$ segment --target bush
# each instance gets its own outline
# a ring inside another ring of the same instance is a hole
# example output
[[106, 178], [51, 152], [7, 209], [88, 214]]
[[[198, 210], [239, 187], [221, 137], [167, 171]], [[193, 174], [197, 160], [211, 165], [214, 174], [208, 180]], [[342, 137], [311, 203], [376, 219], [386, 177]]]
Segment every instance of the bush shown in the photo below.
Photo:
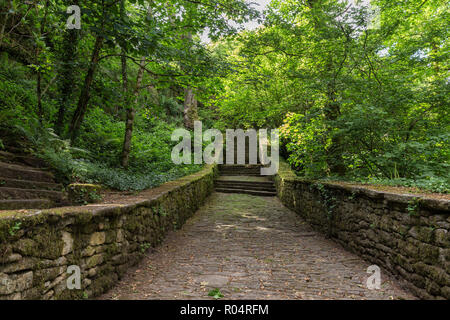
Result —
[[[137, 191], [157, 186], [163, 183], [195, 172], [200, 170], [203, 167], [199, 165], [176, 165], [171, 162], [170, 157], [170, 153], [163, 153], [168, 150], [160, 151], [160, 158], [165, 159], [163, 162], [150, 164], [147, 160], [146, 165], [142, 167], [135, 166], [127, 170], [109, 166], [107, 162], [95, 161], [91, 159], [99, 159], [99, 155], [93, 156], [91, 151], [79, 148], [71, 147], [69, 141], [61, 139], [49, 128], [44, 128], [36, 121], [28, 128], [18, 127], [19, 131], [32, 143], [36, 155], [44, 160], [55, 170], [57, 179], [65, 184], [76, 182], [81, 183], [89, 183], [100, 184], [113, 189], [122, 190], [130, 190]], [[143, 156], [139, 159], [143, 159], [149, 159]], [[153, 166], [153, 170], [148, 169]]]

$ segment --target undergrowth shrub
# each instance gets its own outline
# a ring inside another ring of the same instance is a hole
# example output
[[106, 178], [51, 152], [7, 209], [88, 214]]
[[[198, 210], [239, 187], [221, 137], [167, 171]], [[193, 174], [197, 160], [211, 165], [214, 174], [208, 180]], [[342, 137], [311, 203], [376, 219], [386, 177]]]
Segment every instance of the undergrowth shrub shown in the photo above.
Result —
[[[148, 159], [155, 159], [143, 156], [137, 158], [141, 161], [147, 161], [142, 167], [135, 165], [126, 170], [122, 168], [109, 166], [115, 162], [102, 162], [98, 160], [106, 155], [93, 155], [93, 152], [85, 149], [71, 146], [69, 140], [64, 140], [57, 136], [51, 128], [43, 128], [37, 121], [28, 128], [17, 126], [18, 131], [34, 146], [34, 153], [45, 161], [55, 170], [57, 179], [66, 184], [74, 182], [100, 184], [113, 189], [120, 190], [130, 190], [137, 191], [157, 186], [165, 182], [199, 171], [203, 167], [200, 165], [176, 165], [171, 162], [170, 157], [170, 153], [163, 153], [168, 150], [159, 151], [159, 157], [167, 160], [163, 162], [151, 164]], [[147, 139], [150, 136], [145, 135]], [[93, 148], [96, 151], [100, 150]]]

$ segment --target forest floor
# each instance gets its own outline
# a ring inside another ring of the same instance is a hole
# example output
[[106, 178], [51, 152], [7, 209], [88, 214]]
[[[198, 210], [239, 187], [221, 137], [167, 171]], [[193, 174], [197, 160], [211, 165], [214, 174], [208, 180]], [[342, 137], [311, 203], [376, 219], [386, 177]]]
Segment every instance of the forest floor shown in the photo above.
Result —
[[277, 197], [262, 197], [240, 194], [227, 194], [214, 192], [201, 209], [179, 230], [170, 232], [162, 245], [149, 251], [144, 259], [135, 267], [130, 269], [118, 284], [99, 299], [213, 299], [207, 294], [218, 287], [224, 299], [416, 299], [413, 295], [402, 289], [402, 283], [388, 274], [385, 270], [381, 270], [381, 290], [370, 290], [366, 288], [367, 268], [370, 264], [314, 230], [300, 217], [282, 205]]
[[396, 186], [381, 185], [346, 182], [333, 181], [332, 183], [339, 184], [345, 186], [350, 186], [359, 187], [382, 192], [396, 193], [397, 194], [411, 195], [419, 197], [429, 198], [439, 200], [450, 200], [450, 194], [438, 193], [428, 192], [417, 188]]

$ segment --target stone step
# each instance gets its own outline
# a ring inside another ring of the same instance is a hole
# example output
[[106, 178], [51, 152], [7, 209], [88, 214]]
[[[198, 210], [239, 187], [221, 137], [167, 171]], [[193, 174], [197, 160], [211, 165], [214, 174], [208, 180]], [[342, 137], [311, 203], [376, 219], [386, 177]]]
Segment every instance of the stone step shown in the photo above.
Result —
[[221, 164], [223, 165], [219, 165], [219, 171], [221, 175], [234, 176], [240, 176], [244, 175], [253, 176], [260, 176], [261, 174], [261, 169], [263, 166], [259, 164], [254, 164], [238, 165], [240, 164], [231, 165]]
[[225, 166], [219, 167], [220, 172], [221, 171], [230, 170], [260, 170], [261, 168], [261, 166], [243, 166], [234, 165], [230, 166]]
[[29, 189], [37, 189], [52, 190], [59, 191], [63, 190], [63, 186], [60, 184], [48, 182], [44, 182], [27, 180], [21, 180], [8, 178], [0, 177], [0, 187], [18, 188]]
[[219, 170], [224, 169], [259, 169], [263, 166], [260, 164], [219, 164]]
[[233, 185], [216, 183], [216, 188], [220, 188], [237, 189], [253, 190], [258, 191], [262, 191], [275, 192], [276, 190], [274, 186], [270, 186], [252, 185], [238, 185], [240, 184]]
[[12, 153], [4, 151], [0, 151], [0, 161], [15, 164], [22, 164], [38, 168], [45, 168], [47, 167], [44, 161], [40, 159], [28, 155], [18, 154]]
[[21, 180], [26, 180], [48, 182], [54, 182], [54, 177], [52, 173], [33, 168], [33, 167], [22, 165], [13, 164], [2, 162], [0, 162], [0, 176], [5, 178], [9, 178]]
[[274, 187], [274, 183], [271, 181], [254, 181], [248, 180], [250, 181], [229, 180], [220, 180], [219, 179], [215, 180], [216, 185], [217, 184], [224, 185], [233, 185], [252, 186], [270, 187]]
[[225, 163], [221, 163], [220, 165], [219, 163], [219, 168], [259, 168], [263, 166], [262, 164], [258, 163], [230, 163], [232, 164]]
[[13, 200], [0, 200], [0, 210], [6, 210], [29, 209], [45, 209], [50, 208], [54, 206], [54, 204], [51, 200], [47, 199], [15, 199]]
[[260, 191], [243, 189], [239, 189], [223, 188], [216, 188], [214, 189], [218, 192], [229, 193], [236, 193], [253, 195], [260, 196], [275, 196], [277, 195], [276, 192]]
[[252, 167], [236, 166], [232, 166], [228, 167], [226, 166], [224, 167], [219, 167], [219, 170], [222, 171], [238, 171], [242, 170], [249, 171], [258, 171], [262, 168], [260, 166], [256, 167]]
[[260, 173], [256, 173], [240, 172], [229, 172], [225, 173], [221, 172], [220, 174], [223, 176], [250, 176], [261, 177], [261, 175]]
[[251, 174], [261, 174], [261, 170], [260, 169], [252, 170], [254, 169], [244, 170], [245, 169], [236, 170], [232, 169], [234, 170], [220, 170], [219, 172], [222, 174], [240, 174], [244, 175], [248, 173]]
[[274, 182], [270, 181], [254, 181], [248, 180], [250, 181], [238, 180], [222, 180], [218, 179], [214, 181], [217, 183], [219, 183], [222, 185], [237, 185], [250, 186], [254, 185], [267, 186], [269, 187], [274, 186]]
[[58, 202], [62, 201], [64, 196], [63, 192], [50, 190], [30, 189], [14, 188], [4, 187], [0, 187], [0, 199], [8, 200], [19, 199], [49, 199]]
[[6, 150], [16, 153], [20, 153], [24, 151], [24, 149], [25, 149], [30, 146], [30, 143], [22, 136], [13, 133], [14, 129], [12, 127], [8, 128], [6, 128], [2, 127], [1, 129], [0, 127], [0, 137], [2, 140]]

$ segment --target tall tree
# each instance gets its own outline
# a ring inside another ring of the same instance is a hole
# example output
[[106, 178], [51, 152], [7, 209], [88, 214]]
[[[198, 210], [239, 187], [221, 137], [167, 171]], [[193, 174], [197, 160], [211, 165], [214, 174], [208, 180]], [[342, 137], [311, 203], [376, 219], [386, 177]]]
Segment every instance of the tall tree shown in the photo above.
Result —
[[[78, 49], [80, 37], [80, 31], [74, 28], [70, 29], [65, 28], [63, 36], [61, 47], [58, 52], [59, 60], [60, 58], [60, 66], [58, 72], [58, 80], [57, 80], [59, 99], [59, 104], [58, 113], [54, 123], [55, 132], [59, 135], [63, 135], [64, 134], [63, 130], [67, 111], [71, 104], [72, 97], [75, 87], [74, 85], [75, 81], [75, 75], [76, 63], [78, 56]], [[74, 6], [80, 4], [78, 0], [71, 1]]]
[[[41, 55], [43, 50], [45, 50], [45, 41], [41, 38], [45, 37], [44, 32], [45, 34], [45, 28], [47, 21], [47, 17], [49, 4], [49, 0], [44, 1], [43, 16], [40, 22], [40, 27], [37, 35], [36, 44], [36, 51], [35, 55], [36, 57], [37, 79], [36, 91], [37, 99], [37, 103], [38, 117], [40, 122], [42, 122], [43, 115], [42, 104], [42, 70], [43, 66], [41, 64]], [[40, 9], [36, 6], [36, 13]]]
[[127, 109], [126, 121], [125, 134], [122, 154], [121, 161], [121, 165], [125, 168], [127, 168], [129, 164], [129, 158], [131, 147], [133, 128], [136, 111], [135, 107], [138, 103], [140, 87], [141, 87], [143, 77], [144, 73], [144, 69], [146, 64], [146, 58], [142, 57], [140, 62], [140, 66], [138, 72], [136, 83], [134, 91], [134, 105], [128, 106]]
[[92, 83], [94, 79], [95, 72], [99, 61], [100, 55], [104, 40], [103, 36], [97, 34], [95, 41], [94, 47], [91, 56], [90, 62], [80, 94], [78, 101], [77, 106], [71, 121], [69, 131], [70, 133], [71, 141], [74, 141], [76, 138], [85, 115], [90, 97], [90, 91]]
[[[198, 119], [198, 103], [192, 88], [193, 87], [187, 86], [184, 90], [183, 116], [185, 128], [193, 130], [194, 126], [194, 122]], [[185, 38], [186, 38], [188, 42], [192, 42], [192, 34], [188, 33]]]

